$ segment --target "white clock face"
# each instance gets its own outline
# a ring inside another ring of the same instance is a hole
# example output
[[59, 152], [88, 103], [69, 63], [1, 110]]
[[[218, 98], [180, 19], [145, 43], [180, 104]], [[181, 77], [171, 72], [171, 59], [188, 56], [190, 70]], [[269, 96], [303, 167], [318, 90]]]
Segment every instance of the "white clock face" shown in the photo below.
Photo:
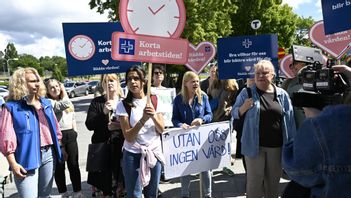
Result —
[[[185, 9], [182, 2], [180, 6], [180, 0], [160, 0], [156, 1], [144, 0], [128, 0], [126, 10], [123, 11], [126, 12], [126, 19], [128, 24], [131, 29], [132, 33], [138, 34], [167, 37], [179, 37], [184, 27], [185, 21]], [[181, 29], [180, 34], [179, 29]]]
[[80, 60], [87, 60], [91, 58], [94, 55], [95, 51], [95, 46], [93, 40], [88, 37], [89, 36], [81, 35], [77, 35], [71, 39], [69, 43], [69, 51], [70, 53], [75, 59]]

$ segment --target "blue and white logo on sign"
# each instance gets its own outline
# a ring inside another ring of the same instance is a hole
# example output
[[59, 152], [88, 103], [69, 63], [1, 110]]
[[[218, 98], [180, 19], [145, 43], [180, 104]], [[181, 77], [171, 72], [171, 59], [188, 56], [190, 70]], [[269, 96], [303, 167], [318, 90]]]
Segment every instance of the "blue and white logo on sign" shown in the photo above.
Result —
[[245, 39], [242, 43], [242, 45], [246, 48], [248, 48], [252, 45], [252, 41], [248, 40], [250, 39]]
[[278, 65], [278, 42], [277, 35], [273, 34], [266, 34], [268, 35], [249, 36], [245, 36], [222, 38], [218, 39], [218, 52], [217, 50], [218, 63], [219, 79], [244, 78], [252, 78], [254, 75], [254, 65], [259, 61], [264, 59], [271, 60], [276, 69]]
[[119, 54], [132, 55], [136, 54], [135, 53], [135, 40], [133, 39], [128, 39], [120, 38], [119, 41]]
[[206, 46], [205, 48], [205, 52], [211, 52], [211, 47], [210, 46]]

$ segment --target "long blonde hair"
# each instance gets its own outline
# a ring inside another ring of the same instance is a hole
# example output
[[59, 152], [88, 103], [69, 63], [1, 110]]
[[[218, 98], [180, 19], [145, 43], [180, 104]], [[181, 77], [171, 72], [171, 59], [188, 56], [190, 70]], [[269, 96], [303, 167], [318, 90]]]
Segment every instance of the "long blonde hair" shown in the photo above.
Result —
[[20, 68], [16, 70], [15, 71], [10, 79], [9, 84], [9, 100], [19, 100], [23, 98], [25, 96], [29, 94], [27, 87], [27, 83], [25, 78], [25, 74], [27, 74], [32, 73], [38, 77], [39, 81], [39, 89], [37, 94], [36, 95], [37, 98], [46, 96], [46, 89], [44, 84], [37, 70], [31, 67], [27, 67], [25, 68]]
[[224, 85], [224, 89], [228, 91], [237, 91], [239, 90], [239, 86], [236, 80], [234, 79], [225, 79], [227, 80], [223, 80]]
[[119, 98], [120, 98], [124, 97], [123, 92], [123, 91], [120, 85], [120, 81], [118, 75], [116, 74], [104, 74], [106, 75], [102, 75], [101, 82], [102, 88], [103, 86], [104, 93], [106, 93], [107, 87], [107, 81], [111, 79], [115, 80], [116, 82], [117, 80], [117, 91], [116, 93]]
[[[187, 82], [195, 78], [199, 78], [197, 74], [191, 71], [189, 71], [185, 73], [183, 77], [181, 91], [180, 93], [182, 97], [183, 101], [183, 102], [187, 104], [190, 98], [186, 85]], [[200, 86], [195, 90], [195, 94], [198, 98], [198, 103], [201, 104], [202, 104], [202, 92]]]

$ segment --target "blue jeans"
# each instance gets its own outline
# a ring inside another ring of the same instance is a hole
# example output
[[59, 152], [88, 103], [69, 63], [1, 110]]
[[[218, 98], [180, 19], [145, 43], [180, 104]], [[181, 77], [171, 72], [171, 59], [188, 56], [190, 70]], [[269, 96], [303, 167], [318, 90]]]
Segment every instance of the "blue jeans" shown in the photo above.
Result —
[[[201, 172], [202, 177], [203, 189], [205, 196], [211, 197], [212, 191], [212, 182], [211, 171], [203, 171], [205, 172]], [[180, 178], [181, 186], [181, 196], [184, 197], [190, 197], [189, 195], [189, 191], [191, 176], [189, 175], [185, 175], [187, 176], [183, 176]]]
[[[123, 152], [123, 158], [122, 167], [125, 181], [125, 185], [127, 193], [127, 198], [141, 198], [142, 196], [142, 186], [140, 180], [139, 172], [140, 168], [140, 162], [141, 154], [137, 154], [129, 152], [125, 150]], [[144, 188], [144, 197], [147, 198], [153, 198], [157, 197], [158, 186], [160, 181], [161, 171], [161, 165], [160, 161], [157, 161], [155, 167], [151, 169], [151, 178], [149, 184], [149, 185]]]
[[54, 170], [56, 161], [54, 155], [55, 155], [52, 147], [46, 148], [41, 148], [41, 164], [39, 168], [32, 170], [27, 171], [27, 175], [24, 179], [20, 179], [15, 177], [15, 183], [20, 197], [29, 198], [38, 198], [36, 197], [43, 198], [50, 197], [53, 182]]

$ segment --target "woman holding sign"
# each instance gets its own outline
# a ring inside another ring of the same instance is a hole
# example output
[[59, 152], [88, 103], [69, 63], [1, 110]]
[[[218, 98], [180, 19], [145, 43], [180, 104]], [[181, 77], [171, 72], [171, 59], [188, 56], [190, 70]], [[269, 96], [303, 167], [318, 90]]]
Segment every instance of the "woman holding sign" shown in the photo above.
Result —
[[159, 184], [161, 172], [161, 163], [164, 164], [164, 158], [162, 152], [160, 135], [164, 129], [164, 123], [162, 114], [157, 111], [157, 99], [155, 96], [151, 96], [151, 102], [148, 103], [145, 89], [146, 85], [145, 72], [142, 68], [135, 66], [127, 70], [126, 77], [128, 92], [127, 96], [122, 102], [118, 103], [116, 114], [118, 116], [125, 139], [123, 147], [123, 158], [122, 167], [125, 179], [127, 194], [127, 198], [141, 198], [143, 189], [145, 198], [153, 198], [157, 197], [158, 184]]
[[[174, 101], [173, 107], [172, 122], [175, 127], [180, 127], [186, 130], [194, 126], [199, 126], [205, 123], [209, 123], [212, 119], [212, 115], [211, 108], [209, 102], [208, 97], [205, 93], [201, 91], [199, 81], [198, 75], [191, 71], [189, 71], [184, 74], [182, 83], [181, 92], [179, 95], [177, 95]], [[211, 177], [211, 171], [206, 171], [201, 173], [202, 175], [203, 181], [205, 197], [207, 198], [211, 197], [212, 190]], [[181, 177], [181, 196], [185, 198], [189, 198], [190, 175]]]

